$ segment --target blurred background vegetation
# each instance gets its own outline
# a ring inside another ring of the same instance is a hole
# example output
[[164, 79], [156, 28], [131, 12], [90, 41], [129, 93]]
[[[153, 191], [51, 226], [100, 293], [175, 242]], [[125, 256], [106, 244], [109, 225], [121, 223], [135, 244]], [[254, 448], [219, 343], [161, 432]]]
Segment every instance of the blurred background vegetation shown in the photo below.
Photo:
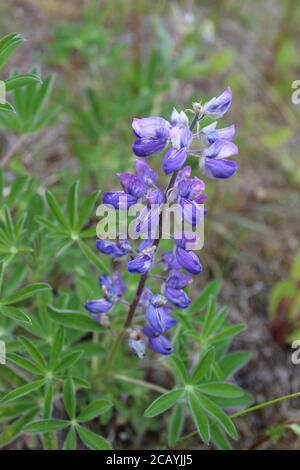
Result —
[[[11, 0], [1, 2], [0, 9], [1, 36], [12, 31], [20, 32], [28, 41], [16, 53], [7, 65], [7, 70], [14, 68], [26, 73], [41, 64], [41, 75], [47, 85], [44, 98], [50, 103], [45, 114], [42, 106], [35, 126], [31, 125], [30, 110], [24, 101], [14, 103], [20, 112], [20, 122], [8, 122], [6, 117], [1, 117], [0, 158], [7, 158], [7, 179], [34, 174], [34, 188], [40, 195], [50, 188], [63, 202], [70, 182], [79, 178], [82, 196], [96, 190], [110, 190], [116, 187], [116, 171], [132, 170], [131, 144], [132, 140], [131, 121], [133, 117], [161, 114], [168, 118], [172, 107], [187, 108], [191, 103], [217, 95], [228, 85], [232, 87], [234, 99], [232, 109], [226, 118], [227, 124], [235, 123], [237, 127], [237, 143], [240, 149], [238, 174], [227, 184], [217, 180], [208, 188], [209, 198], [207, 206], [210, 214], [206, 222], [206, 243], [201, 258], [205, 272], [194, 288], [196, 293], [209, 279], [223, 278], [221, 301], [229, 305], [231, 321], [245, 321], [249, 328], [235, 343], [235, 347], [251, 349], [252, 360], [239, 376], [241, 383], [260, 401], [299, 390], [300, 381], [299, 370], [291, 362], [290, 339], [298, 336], [300, 311], [299, 290], [300, 267], [294, 269], [292, 295], [290, 279], [291, 266], [299, 248], [299, 207], [300, 203], [299, 130], [300, 107], [291, 103], [292, 82], [300, 77], [299, 52], [297, 48], [300, 38], [300, 3], [296, 0], [274, 0], [243, 2], [236, 0], [183, 0], [148, 2], [144, 0], [63, 0]], [[240, 423], [242, 438], [238, 446], [255, 448], [266, 440], [268, 447], [276, 448], [276, 441], [281, 435], [276, 426], [298, 413], [291, 401], [249, 416]], [[281, 447], [298, 447], [297, 434], [290, 431], [280, 442]], [[53, 271], [51, 285], [68, 284], [68, 276], [57, 280]], [[62, 265], [60, 272], [71, 273], [75, 262]], [[70, 254], [74, 260], [82, 255], [74, 250]], [[159, 160], [154, 157], [150, 162], [159, 168]], [[275, 426], [275, 431], [266, 434], [265, 430]], [[45, 80], [49, 74], [56, 76]]]

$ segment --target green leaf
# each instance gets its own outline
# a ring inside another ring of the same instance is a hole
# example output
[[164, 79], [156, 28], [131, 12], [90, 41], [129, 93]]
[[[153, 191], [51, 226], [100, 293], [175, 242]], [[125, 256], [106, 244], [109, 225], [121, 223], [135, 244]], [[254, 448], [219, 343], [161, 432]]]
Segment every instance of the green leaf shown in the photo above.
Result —
[[21, 386], [10, 392], [9, 392], [3, 396], [2, 397], [0, 401], [1, 402], [6, 402], [14, 400], [26, 395], [32, 392], [37, 390], [43, 386], [45, 382], [45, 379], [41, 379], [34, 382]]
[[54, 217], [58, 223], [61, 227], [68, 230], [70, 227], [68, 222], [60, 208], [60, 207], [56, 199], [53, 194], [49, 191], [47, 191], [46, 194], [46, 199], [49, 207]]
[[216, 382], [215, 383], [211, 382], [212, 383], [207, 383], [199, 385], [197, 385], [197, 390], [202, 393], [217, 397], [239, 397], [243, 395], [244, 394], [243, 390], [239, 387], [232, 384], [224, 384]]
[[70, 419], [74, 419], [76, 414], [76, 404], [75, 389], [73, 381], [71, 377], [68, 377], [68, 378], [65, 383], [64, 388], [63, 394], [64, 400], [64, 406]]
[[169, 447], [174, 447], [178, 441], [180, 437], [182, 430], [184, 419], [184, 405], [179, 403], [178, 405], [174, 406], [171, 417], [169, 422], [168, 431], [168, 441]]
[[65, 428], [70, 425], [70, 422], [66, 420], [56, 419], [41, 419], [27, 424], [24, 428], [24, 431], [30, 433], [38, 433], [55, 432]]
[[211, 426], [211, 439], [218, 449], [225, 450], [231, 450], [231, 446], [228, 440], [224, 434], [222, 433], [217, 424], [215, 424]]
[[15, 108], [9, 103], [7, 102], [5, 103], [0, 103], [0, 111], [5, 112], [9, 112], [16, 113], [16, 112]]
[[162, 395], [152, 402], [150, 406], [145, 410], [144, 415], [145, 417], [150, 418], [158, 415], [162, 413], [174, 405], [177, 401], [181, 397], [183, 393], [183, 389], [176, 389]]
[[42, 375], [42, 372], [40, 368], [27, 359], [23, 357], [13, 353], [7, 353], [7, 360], [12, 362], [16, 364], [17, 366], [22, 368], [33, 374], [40, 375]]
[[251, 353], [247, 351], [237, 351], [229, 353], [225, 356], [225, 357], [220, 360], [219, 365], [223, 375], [224, 379], [226, 379], [239, 369], [249, 362], [249, 361], [251, 357]]
[[201, 357], [198, 363], [194, 369], [192, 375], [192, 383], [195, 384], [199, 383], [201, 380], [208, 372], [213, 363], [215, 356], [215, 349], [211, 348]]
[[51, 381], [49, 381], [47, 385], [47, 390], [45, 395], [44, 402], [43, 418], [45, 419], [49, 419], [52, 413], [53, 405], [53, 382]]
[[13, 53], [16, 48], [24, 41], [24, 38], [20, 35], [15, 33], [11, 33], [0, 40], [0, 68], [2, 68]]
[[70, 226], [74, 229], [76, 227], [78, 214], [78, 187], [79, 183], [77, 180], [70, 188], [68, 193], [68, 197], [67, 201], [68, 205], [68, 210]]
[[103, 332], [103, 327], [93, 319], [86, 315], [81, 314], [76, 311], [56, 309], [58, 308], [49, 305], [49, 314], [52, 319], [59, 324], [64, 326], [70, 328], [83, 331], [88, 331]]
[[48, 285], [50, 284], [42, 283], [34, 283], [36, 284], [31, 284], [23, 288], [11, 295], [5, 298], [1, 299], [1, 309], [3, 304], [6, 305], [10, 304], [17, 303], [33, 296], [45, 290], [48, 290], [52, 288]]
[[183, 384], [187, 383], [189, 379], [187, 371], [185, 366], [183, 362], [178, 356], [174, 355], [172, 355], [172, 356], [168, 358], [170, 363], [176, 374], [176, 378], [177, 377], [180, 379]]
[[247, 329], [246, 325], [242, 324], [238, 324], [240, 325], [229, 326], [223, 329], [222, 331], [211, 338], [210, 342], [214, 344], [215, 343], [223, 341], [233, 337], [234, 336], [246, 330]]
[[36, 346], [32, 343], [34, 342], [23, 336], [21, 336], [18, 340], [24, 347], [32, 358], [38, 365], [44, 371], [47, 365], [42, 355], [38, 350]]
[[5, 81], [6, 91], [10, 91], [18, 87], [25, 86], [34, 83], [38, 82], [41, 83], [41, 80], [39, 76], [35, 74], [19, 74], [21, 75], [16, 75], [12, 77]]
[[58, 359], [63, 347], [64, 341], [64, 329], [63, 327], [59, 327], [59, 328], [55, 335], [50, 355], [50, 360], [49, 364], [52, 369], [57, 363]]
[[82, 204], [81, 205], [79, 212], [78, 223], [78, 229], [82, 229], [85, 226], [92, 215], [92, 212], [94, 208], [99, 197], [101, 191], [95, 191], [85, 198]]
[[201, 438], [205, 444], [208, 444], [210, 439], [210, 429], [209, 422], [206, 416], [202, 411], [199, 399], [195, 392], [191, 391], [192, 392], [188, 392], [188, 403], [190, 411], [198, 432]]
[[71, 352], [63, 358], [61, 362], [58, 364], [54, 370], [55, 373], [58, 373], [64, 370], [69, 368], [75, 364], [80, 358], [82, 355], [82, 353], [80, 352]]
[[93, 450], [111, 450], [112, 448], [110, 443], [105, 439], [102, 436], [98, 435], [91, 431], [81, 426], [79, 426], [76, 428], [83, 443], [89, 448]]
[[23, 429], [25, 425], [33, 419], [37, 412], [37, 409], [34, 409], [20, 418], [16, 420], [11, 424], [10, 424], [4, 428], [6, 429], [0, 435], [0, 448], [1, 448], [7, 445], [16, 439], [21, 434]]
[[205, 287], [198, 298], [196, 299], [188, 310], [191, 313], [196, 313], [204, 307], [208, 303], [209, 299], [209, 297], [215, 298], [220, 288], [220, 283], [218, 280], [214, 280], [205, 286]]
[[32, 323], [30, 317], [22, 311], [22, 310], [15, 307], [0, 305], [0, 313], [19, 322], [30, 324]]
[[108, 274], [110, 274], [110, 272], [106, 264], [103, 260], [101, 256], [102, 255], [96, 255], [90, 248], [86, 243], [79, 239], [78, 242], [80, 248], [82, 252], [90, 262], [96, 266], [99, 270], [103, 271]]
[[78, 422], [82, 422], [89, 421], [102, 414], [107, 412], [112, 406], [112, 404], [109, 400], [103, 399], [99, 399], [90, 404], [83, 409], [80, 414], [78, 418], [77, 417]]
[[75, 427], [71, 427], [64, 442], [63, 450], [75, 450], [76, 448], [76, 432], [74, 428]]
[[202, 335], [204, 338], [208, 337], [208, 335], [211, 325], [215, 318], [215, 301], [213, 297], [211, 296], [210, 295], [206, 313], [204, 317], [204, 321], [203, 326]]
[[198, 399], [201, 406], [208, 414], [213, 417], [233, 439], [237, 439], [238, 435], [235, 427], [232, 421], [223, 411], [223, 410], [212, 401], [203, 395], [198, 395]]

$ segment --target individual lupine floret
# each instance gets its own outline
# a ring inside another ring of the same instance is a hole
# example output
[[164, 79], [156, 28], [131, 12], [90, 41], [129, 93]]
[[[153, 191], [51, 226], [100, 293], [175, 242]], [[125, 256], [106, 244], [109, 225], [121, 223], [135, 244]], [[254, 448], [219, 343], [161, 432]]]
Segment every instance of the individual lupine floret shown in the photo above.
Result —
[[223, 116], [228, 110], [230, 107], [232, 103], [232, 93], [230, 87], [227, 87], [223, 93], [217, 97], [215, 97], [210, 100], [203, 105], [202, 110], [203, 114], [213, 118], [219, 118]]
[[191, 300], [188, 296], [183, 289], [192, 282], [192, 276], [177, 270], [173, 269], [169, 274], [167, 278], [166, 283], [163, 289], [163, 293], [167, 300], [171, 303], [178, 308], [185, 309], [191, 304]]
[[155, 331], [161, 334], [167, 330], [173, 327], [176, 323], [176, 319], [170, 316], [169, 314], [172, 310], [171, 306], [167, 306], [167, 299], [161, 295], [157, 294], [153, 294], [150, 298], [146, 308], [146, 317], [149, 324]]
[[143, 328], [143, 332], [149, 339], [149, 344], [150, 346], [153, 351], [163, 355], [170, 355], [173, 351], [173, 349], [170, 341], [168, 338], [154, 330], [151, 326], [147, 325]]
[[145, 355], [146, 348], [144, 340], [141, 332], [139, 328], [132, 328], [129, 333], [129, 336], [128, 343], [133, 353], [140, 359], [142, 359]]
[[233, 125], [227, 126], [229, 127], [221, 128], [217, 129], [217, 122], [214, 122], [209, 125], [201, 129], [200, 134], [202, 134], [206, 139], [208, 144], [212, 144], [218, 140], [222, 139], [223, 140], [232, 141], [233, 138], [235, 134], [235, 126]]
[[138, 248], [138, 252], [139, 252], [137, 256], [131, 260], [127, 262], [127, 268], [128, 272], [135, 274], [144, 274], [150, 270], [153, 265], [154, 261], [154, 255], [156, 248], [153, 244], [153, 240], [143, 240], [140, 244]]
[[202, 266], [198, 257], [194, 251], [192, 251], [193, 239], [188, 239], [190, 238], [184, 236], [180, 239], [173, 238], [175, 242], [176, 248], [175, 253], [176, 259], [180, 266], [185, 269], [190, 273], [194, 275], [200, 274], [202, 271]]
[[100, 252], [109, 256], [113, 259], [122, 257], [132, 252], [132, 249], [128, 240], [119, 238], [116, 243], [112, 241], [106, 240], [97, 240], [96, 245], [96, 247]]
[[225, 179], [230, 177], [236, 172], [237, 168], [237, 163], [232, 160], [227, 160], [228, 157], [236, 155], [238, 152], [238, 148], [233, 142], [222, 139], [217, 140], [203, 151], [203, 157], [200, 161], [200, 165], [205, 175], [212, 178], [218, 178]]
[[112, 308], [115, 302], [117, 302], [125, 293], [127, 289], [121, 277], [118, 272], [114, 272], [111, 278], [105, 274], [102, 274], [99, 279], [99, 285], [102, 291], [104, 298], [97, 299], [93, 300], [89, 300], [85, 303], [85, 307], [89, 312], [94, 320], [98, 321], [101, 323], [107, 323], [107, 315]]

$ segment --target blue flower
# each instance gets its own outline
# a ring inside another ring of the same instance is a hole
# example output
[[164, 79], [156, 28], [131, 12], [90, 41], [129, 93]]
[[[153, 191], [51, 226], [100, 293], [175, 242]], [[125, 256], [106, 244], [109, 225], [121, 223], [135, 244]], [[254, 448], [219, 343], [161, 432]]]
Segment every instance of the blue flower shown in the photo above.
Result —
[[215, 118], [219, 118], [221, 117], [227, 112], [231, 105], [232, 101], [232, 93], [230, 87], [227, 87], [223, 93], [217, 97], [212, 98], [212, 99], [204, 104], [203, 109], [202, 109], [204, 114], [210, 117]]
[[140, 243], [138, 250], [139, 254], [135, 258], [127, 262], [127, 268], [128, 272], [135, 274], [144, 274], [150, 270], [153, 265], [154, 259], [154, 255], [156, 247], [153, 244], [153, 240], [145, 240]]
[[172, 328], [176, 323], [176, 319], [169, 316], [169, 313], [172, 309], [166, 305], [167, 299], [160, 295], [156, 294], [157, 295], [152, 295], [146, 309], [146, 317], [150, 325], [155, 331], [159, 333], [164, 333], [168, 329]]
[[163, 355], [170, 355], [173, 351], [173, 349], [170, 340], [164, 336], [155, 331], [151, 326], [147, 325], [143, 328], [143, 332], [149, 339], [149, 344], [151, 348], [153, 351]]
[[96, 245], [96, 247], [100, 252], [109, 256], [113, 259], [122, 257], [133, 251], [132, 250], [131, 247], [128, 241], [129, 240], [123, 239], [125, 240], [120, 239], [116, 242], [114, 242], [106, 240], [97, 240]]
[[167, 144], [169, 137], [169, 133], [171, 126], [169, 122], [164, 119], [160, 117], [149, 117], [140, 119], [134, 118], [132, 125], [133, 130], [137, 138], [133, 144], [132, 148], [133, 152], [136, 156], [142, 157], [146, 157], [158, 152], [164, 149]]
[[204, 157], [201, 161], [201, 166], [205, 175], [209, 177], [219, 178], [224, 179], [228, 178], [234, 174], [237, 169], [237, 162], [230, 160], [225, 160], [229, 157], [238, 154], [238, 148], [233, 142], [222, 139], [216, 141], [203, 151], [203, 157]]

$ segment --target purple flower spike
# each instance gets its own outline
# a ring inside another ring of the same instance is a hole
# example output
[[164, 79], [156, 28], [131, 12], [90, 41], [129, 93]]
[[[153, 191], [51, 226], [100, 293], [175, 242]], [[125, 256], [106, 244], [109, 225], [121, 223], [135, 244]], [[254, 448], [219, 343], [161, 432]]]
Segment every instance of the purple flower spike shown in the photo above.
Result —
[[179, 247], [177, 247], [176, 252], [176, 258], [180, 265], [185, 269], [192, 274], [196, 275], [201, 273], [202, 271], [202, 267], [198, 257], [195, 253], [191, 251], [187, 251]]
[[228, 110], [230, 108], [232, 101], [232, 93], [230, 87], [227, 87], [223, 93], [220, 96], [212, 98], [211, 100], [204, 104], [203, 109], [204, 114], [210, 117], [215, 118], [219, 118], [223, 116]]
[[184, 147], [178, 150], [174, 148], [170, 148], [165, 154], [162, 161], [164, 171], [166, 175], [178, 170], [185, 163], [187, 156], [187, 149]]

